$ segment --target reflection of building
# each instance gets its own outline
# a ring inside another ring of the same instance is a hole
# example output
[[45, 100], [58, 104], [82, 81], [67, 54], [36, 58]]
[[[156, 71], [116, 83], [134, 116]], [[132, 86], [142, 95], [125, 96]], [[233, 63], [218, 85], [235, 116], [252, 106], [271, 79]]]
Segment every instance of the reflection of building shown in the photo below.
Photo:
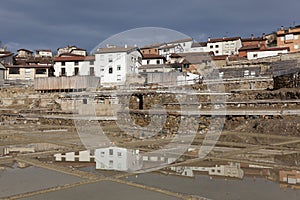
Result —
[[193, 177], [194, 176], [194, 172], [206, 172], [209, 174], [207, 175], [216, 176], [220, 176], [236, 178], [243, 178], [244, 174], [244, 172], [241, 168], [239, 163], [229, 163], [229, 165], [217, 165], [213, 167], [172, 167], [171, 170], [175, 171], [175, 172], [180, 174], [180, 175]]
[[143, 168], [147, 168], [147, 169], [165, 164], [169, 164], [175, 162], [177, 159], [167, 153], [162, 154], [160, 153], [150, 153], [140, 154], [139, 150], [129, 149], [118, 147], [109, 147], [105, 148], [99, 148], [94, 150], [88, 150], [76, 152], [60, 153], [54, 155], [54, 160], [60, 162], [60, 161], [67, 162], [96, 162], [96, 169], [106, 170], [127, 171], [134, 171], [139, 170]]
[[137, 170], [141, 168], [140, 156], [139, 155], [139, 150], [134, 150], [117, 147], [111, 147], [107, 148], [96, 149], [95, 152], [96, 169], [111, 170], [124, 171], [133, 170]]
[[54, 155], [55, 159], [55, 161], [59, 161], [76, 162], [74, 161], [83, 162], [90, 162], [94, 161], [94, 157], [89, 149], [84, 151], [74, 152], [70, 152], [63, 154], [59, 153]]

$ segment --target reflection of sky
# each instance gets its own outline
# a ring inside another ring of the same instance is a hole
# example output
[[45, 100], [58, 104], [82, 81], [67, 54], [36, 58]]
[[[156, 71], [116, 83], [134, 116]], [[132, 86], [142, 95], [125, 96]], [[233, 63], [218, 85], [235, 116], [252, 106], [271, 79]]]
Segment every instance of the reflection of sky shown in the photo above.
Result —
[[231, 179], [215, 178], [211, 178], [205, 175], [196, 175], [195, 178], [186, 178], [175, 176], [168, 176], [155, 173], [149, 173], [137, 176], [139, 177], [133, 176], [127, 178], [131, 181], [140, 183], [173, 191], [197, 195], [200, 196], [212, 199], [221, 199], [236, 200], [241, 199], [245, 200], [262, 199], [282, 200], [283, 199], [296, 200], [300, 200], [300, 190], [284, 189], [286, 190], [280, 188], [278, 183], [276, 183], [260, 178], [255, 179], [251, 178], [245, 178], [242, 180]]
[[44, 169], [35, 167], [29, 167], [24, 169], [14, 168], [8, 168], [2, 173], [0, 169], [0, 198], [12, 195], [43, 189], [60, 185], [63, 185], [78, 182], [83, 179], [76, 177], [49, 170]]

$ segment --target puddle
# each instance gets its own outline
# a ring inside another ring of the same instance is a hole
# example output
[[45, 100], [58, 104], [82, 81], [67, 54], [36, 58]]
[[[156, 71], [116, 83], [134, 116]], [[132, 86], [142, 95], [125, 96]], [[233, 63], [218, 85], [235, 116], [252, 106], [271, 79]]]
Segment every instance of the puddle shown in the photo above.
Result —
[[34, 191], [67, 184], [70, 183], [74, 183], [83, 180], [80, 178], [53, 171], [31, 166], [24, 168], [18, 168], [15, 163], [12, 168], [6, 167], [0, 167], [0, 198], [7, 197], [13, 195]]
[[118, 199], [125, 200], [151, 200], [155, 199], [172, 200], [177, 200], [178, 198], [173, 197], [165, 195], [161, 193], [146, 190], [130, 186], [109, 181], [105, 181], [92, 184], [84, 185], [75, 188], [65, 189], [67, 190], [53, 192], [31, 197], [29, 198], [25, 198], [22, 200], [29, 200], [52, 199], [62, 199], [83, 200], [81, 199], [96, 200], [102, 199], [109, 200], [114, 200]]
[[165, 175], [157, 173], [150, 173], [146, 174], [142, 174], [137, 176], [131, 176], [124, 179], [134, 182], [165, 189], [176, 192], [184, 193], [192, 195], [196, 195], [204, 197], [211, 199], [223, 199], [236, 200], [241, 199], [245, 200], [260, 199], [272, 199], [277, 200], [287, 199], [291, 200], [295, 199], [296, 200], [300, 199], [300, 190], [295, 190], [288, 188], [280, 188], [279, 184], [262, 178], [245, 177], [241, 179], [224, 178], [213, 176], [215, 177], [210, 176], [197, 174], [193, 177], [187, 177], [171, 175]]

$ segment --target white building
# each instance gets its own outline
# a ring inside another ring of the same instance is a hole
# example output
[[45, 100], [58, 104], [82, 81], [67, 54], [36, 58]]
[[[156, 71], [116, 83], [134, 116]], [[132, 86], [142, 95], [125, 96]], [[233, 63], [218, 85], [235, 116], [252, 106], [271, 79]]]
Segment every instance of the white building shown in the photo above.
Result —
[[35, 58], [36, 57], [53, 57], [53, 55], [52, 50], [36, 50]]
[[225, 55], [238, 55], [238, 51], [242, 46], [242, 42], [240, 37], [233, 37], [231, 38], [217, 38], [213, 39], [209, 38], [207, 44], [207, 51], [212, 52], [210, 51], [214, 52], [215, 57], [216, 56]]
[[141, 163], [142, 163], [140, 158], [139, 151], [137, 150], [132, 150], [124, 148], [116, 147], [111, 147], [107, 148], [95, 149], [95, 155], [96, 169], [108, 170], [127, 171], [132, 171], [137, 170], [141, 168]]
[[209, 52], [209, 50], [207, 46], [207, 42], [201, 42], [197, 43], [193, 43], [191, 46], [191, 47], [188, 52], [194, 53], [192, 52]]
[[87, 53], [85, 49], [78, 48], [77, 46], [67, 46], [65, 47], [61, 47], [57, 49], [57, 53], [59, 57], [61, 54], [70, 53], [76, 55], [87, 56]]
[[141, 64], [142, 60], [142, 55], [137, 47], [117, 47], [113, 46], [111, 47], [98, 49], [95, 54], [95, 66], [97, 66], [97, 71], [99, 67], [99, 69], [96, 73], [97, 75], [100, 74], [101, 80], [101, 84], [105, 86], [124, 85], [126, 81], [128, 75], [137, 74], [138, 72], [138, 68]]
[[256, 59], [269, 57], [274, 56], [278, 56], [280, 54], [285, 54], [289, 52], [289, 48], [287, 47], [282, 47], [280, 48], [270, 48], [258, 51], [253, 51], [247, 52], [247, 59], [250, 60], [254, 60]]
[[170, 55], [173, 53], [188, 52], [189, 52], [191, 48], [193, 43], [193, 39], [191, 38], [185, 38], [187, 39], [183, 39], [170, 42], [159, 45], [161, 46], [158, 48], [159, 54], [160, 55], [164, 56], [168, 60]]
[[84, 150], [86, 151], [72, 152], [68, 152], [64, 154], [60, 153], [54, 154], [55, 161], [59, 161], [74, 162], [76, 161], [81, 162], [90, 162], [94, 161], [94, 156], [92, 154], [91, 150]]
[[95, 57], [93, 56], [62, 56], [54, 58], [54, 74], [56, 77], [63, 76], [68, 76], [85, 75], [96, 76], [100, 77], [100, 71], [95, 69]]
[[165, 64], [166, 60], [167, 59], [163, 56], [154, 54], [143, 54], [142, 61], [142, 65], [154, 65]]

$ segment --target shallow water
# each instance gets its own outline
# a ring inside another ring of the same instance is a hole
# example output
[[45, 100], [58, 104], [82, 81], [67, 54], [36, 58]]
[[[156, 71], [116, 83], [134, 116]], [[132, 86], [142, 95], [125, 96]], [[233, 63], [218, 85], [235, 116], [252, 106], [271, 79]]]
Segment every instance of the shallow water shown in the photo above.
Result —
[[49, 170], [32, 166], [22, 169], [16, 167], [10, 168], [6, 168], [4, 171], [0, 169], [0, 198], [1, 198], [17, 194], [29, 192], [56, 186], [63, 185], [70, 183], [74, 183], [83, 180], [80, 178]]
[[278, 183], [266, 180], [262, 178], [257, 178], [255, 179], [247, 177], [241, 180], [235, 179], [213, 178], [206, 175], [197, 175], [193, 178], [182, 177], [170, 175], [166, 175], [155, 173], [150, 173], [146, 174], [142, 174], [138, 176], [131, 176], [125, 179], [134, 182], [165, 189], [172, 191], [205, 197], [210, 199], [231, 200], [236, 200], [241, 199], [245, 200], [262, 199], [267, 199], [280, 200], [284, 199], [295, 200], [300, 200], [300, 190], [284, 189], [280, 188]]
[[160, 199], [167, 200], [177, 200], [178, 198], [173, 197], [169, 196], [159, 193], [138, 188], [130, 186], [109, 181], [105, 181], [92, 184], [84, 185], [74, 188], [67, 189], [65, 190], [48, 193], [42, 195], [34, 196], [29, 198], [25, 198], [22, 200], [34, 200], [45, 199], [52, 200], [61, 199], [84, 200], [82, 199], [93, 200], [115, 200], [119, 199], [124, 200], [151, 200], [155, 199], [160, 200]]

